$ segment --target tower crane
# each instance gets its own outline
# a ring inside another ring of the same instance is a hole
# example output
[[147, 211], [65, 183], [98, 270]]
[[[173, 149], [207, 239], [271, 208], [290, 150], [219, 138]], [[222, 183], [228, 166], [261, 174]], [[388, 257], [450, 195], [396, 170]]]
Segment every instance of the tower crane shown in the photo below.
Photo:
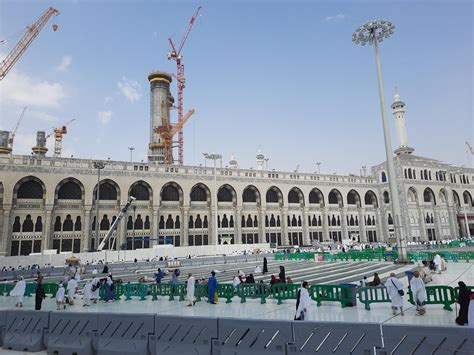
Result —
[[67, 126], [74, 121], [76, 119], [72, 119], [61, 126], [53, 129], [53, 132], [46, 137], [46, 139], [53, 135], [54, 135], [55, 139], [54, 152], [54, 157], [59, 157], [61, 156], [62, 148], [62, 141], [63, 135], [67, 134]]
[[163, 148], [164, 164], [172, 164], [173, 162], [172, 145], [173, 141], [172, 140], [174, 135], [181, 130], [183, 126], [187, 121], [195, 112], [193, 109], [188, 111], [186, 115], [175, 125], [171, 125], [169, 118], [166, 113], [167, 111], [166, 102], [162, 101], [161, 105], [163, 110], [161, 111], [165, 113], [161, 120], [163, 124], [155, 129], [155, 132], [159, 134], [162, 140], [161, 144]]
[[8, 141], [8, 143], [10, 151], [14, 150], [13, 149], [14, 139], [17, 131], [20, 125], [24, 115], [27, 108], [26, 105], [23, 109], [21, 114], [13, 131], [12, 131]]
[[201, 9], [201, 6], [199, 6], [193, 16], [191, 18], [187, 30], [183, 36], [179, 45], [180, 46], [176, 48], [171, 38], [169, 38], [170, 47], [170, 51], [168, 54], [168, 59], [176, 61], [177, 70], [177, 74], [176, 76], [177, 80], [178, 96], [178, 125], [180, 125], [178, 132], [178, 161], [179, 165], [183, 165], [183, 134], [182, 127], [184, 123], [182, 123], [183, 119], [183, 93], [185, 86], [184, 65], [182, 62], [182, 57], [181, 52], [186, 41], [188, 37], [196, 19]]
[[[0, 81], [5, 77], [10, 70], [15, 64], [26, 50], [52, 16], [56, 16], [59, 15], [59, 11], [51, 6], [42, 14], [38, 20], [29, 26], [27, 26], [24, 34], [19, 41], [15, 46], [10, 52], [5, 59], [1, 61], [0, 66]], [[52, 27], [54, 32], [58, 29], [58, 25], [53, 23]]]

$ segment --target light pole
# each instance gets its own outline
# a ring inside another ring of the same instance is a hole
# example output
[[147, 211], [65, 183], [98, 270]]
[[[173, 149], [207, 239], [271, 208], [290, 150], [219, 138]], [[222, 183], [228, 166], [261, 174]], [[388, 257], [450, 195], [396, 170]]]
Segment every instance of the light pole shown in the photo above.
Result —
[[264, 159], [265, 163], [265, 168], [267, 172], [268, 170], [268, 164], [269, 158], [266, 158]]
[[135, 147], [130, 146], [130, 147], [127, 148], [130, 150], [130, 162], [133, 162], [133, 150], [135, 150]]
[[316, 164], [318, 168], [318, 175], [320, 175], [320, 168], [321, 162], [317, 162]]
[[98, 170], [98, 181], [97, 185], [96, 202], [96, 216], [95, 241], [94, 248], [96, 251], [99, 244], [100, 223], [99, 222], [99, 212], [100, 190], [100, 171], [105, 168], [105, 163], [100, 161], [97, 161], [93, 163], [93, 167]]
[[132, 250], [135, 250], [135, 230], [136, 214], [136, 205], [133, 205], [133, 217], [134, 215], [133, 220], [133, 233]]
[[397, 184], [392, 149], [390, 134], [386, 113], [382, 74], [380, 61], [380, 57], [378, 43], [383, 41], [384, 38], [388, 38], [394, 31], [395, 27], [391, 22], [382, 20], [374, 20], [365, 23], [355, 30], [352, 37], [352, 41], [356, 44], [360, 44], [364, 46], [368, 43], [375, 46], [375, 54], [379, 94], [385, 144], [390, 192], [392, 200], [392, 212], [394, 221], [395, 233], [398, 249], [398, 258], [399, 262], [408, 262], [406, 250], [406, 241], [405, 232], [401, 222], [401, 210]]
[[217, 190], [217, 177], [216, 166], [216, 162], [218, 159], [222, 159], [222, 155], [214, 153], [210, 154], [206, 153], [203, 153], [204, 157], [207, 161], [207, 159], [213, 160], [214, 164], [214, 196], [215, 212], [214, 210], [215, 218], [215, 222], [214, 226], [215, 232], [215, 240], [214, 244], [218, 246], [218, 211]]

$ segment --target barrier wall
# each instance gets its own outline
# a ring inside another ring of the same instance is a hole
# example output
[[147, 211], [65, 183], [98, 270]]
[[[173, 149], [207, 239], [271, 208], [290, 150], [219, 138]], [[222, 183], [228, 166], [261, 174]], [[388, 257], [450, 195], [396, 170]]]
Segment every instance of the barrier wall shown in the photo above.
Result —
[[32, 311], [14, 310], [12, 311], [0, 311], [0, 334], [5, 334], [0, 339], [4, 341], [3, 348], [30, 352], [45, 350], [50, 354], [74, 354], [78, 355], [115, 354], [153, 355], [164, 354], [250, 355], [265, 354], [333, 354], [337, 355], [358, 354], [398, 355], [411, 354], [436, 354], [451, 355], [471, 354], [474, 347], [474, 328], [456, 326], [446, 327], [367, 323], [323, 322], [309, 322], [199, 317], [187, 317], [147, 314], [118, 314]]

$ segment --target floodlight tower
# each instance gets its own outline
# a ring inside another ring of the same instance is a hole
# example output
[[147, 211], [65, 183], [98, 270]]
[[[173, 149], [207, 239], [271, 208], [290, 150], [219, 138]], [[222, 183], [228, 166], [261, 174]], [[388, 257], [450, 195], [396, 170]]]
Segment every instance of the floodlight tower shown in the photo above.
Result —
[[407, 256], [405, 231], [402, 225], [400, 201], [397, 185], [390, 133], [387, 119], [384, 94], [382, 73], [380, 61], [380, 56], [378, 44], [394, 33], [395, 26], [390, 21], [378, 20], [372, 20], [362, 25], [356, 29], [352, 36], [352, 41], [356, 44], [360, 44], [364, 47], [367, 43], [375, 46], [375, 53], [377, 76], [383, 127], [388, 171], [388, 175], [390, 191], [392, 203], [392, 213], [394, 217], [394, 224], [398, 250], [398, 258], [399, 262], [408, 262]]

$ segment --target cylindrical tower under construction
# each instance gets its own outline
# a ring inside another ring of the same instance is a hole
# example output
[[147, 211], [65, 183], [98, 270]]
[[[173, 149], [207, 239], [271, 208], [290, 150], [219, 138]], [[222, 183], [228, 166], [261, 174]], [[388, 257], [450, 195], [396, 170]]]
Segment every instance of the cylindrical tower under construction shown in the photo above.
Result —
[[169, 110], [172, 105], [174, 100], [170, 92], [170, 84], [172, 80], [171, 75], [165, 72], [156, 71], [149, 74], [148, 78], [150, 85], [150, 137], [148, 157], [150, 162], [156, 162], [159, 164], [164, 164], [164, 152], [162, 139], [156, 131], [160, 126], [169, 125]]
[[34, 155], [45, 156], [48, 150], [46, 146], [46, 135], [44, 131], [37, 131], [36, 142], [36, 146], [32, 147], [32, 150]]
[[10, 146], [9, 147], [10, 133], [11, 132], [0, 130], [0, 154], [7, 154], [11, 153], [12, 150]]

